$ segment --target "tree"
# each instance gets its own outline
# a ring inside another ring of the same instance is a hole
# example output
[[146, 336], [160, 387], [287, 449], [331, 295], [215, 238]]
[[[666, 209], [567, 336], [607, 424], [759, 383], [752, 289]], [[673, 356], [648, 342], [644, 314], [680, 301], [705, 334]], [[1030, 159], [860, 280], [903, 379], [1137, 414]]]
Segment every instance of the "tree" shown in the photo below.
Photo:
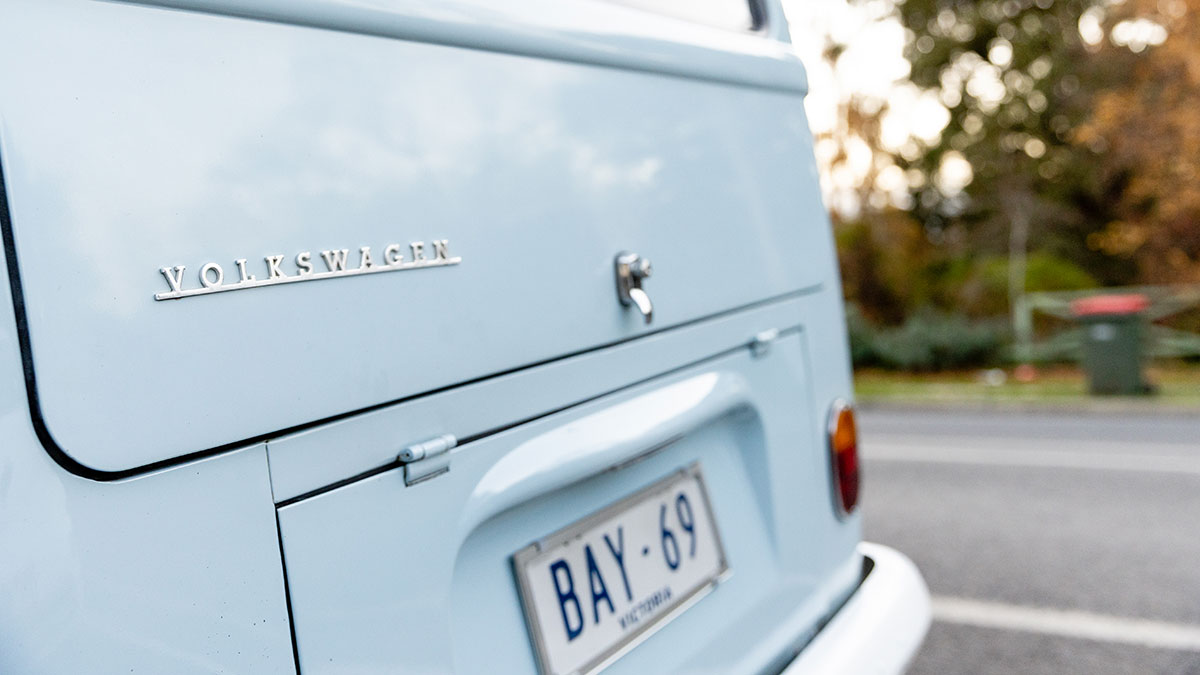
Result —
[[1075, 141], [1081, 145], [1107, 148], [1099, 173], [1103, 183], [1122, 186], [1116, 197], [1113, 218], [1087, 237], [1088, 248], [1135, 262], [1140, 281], [1155, 283], [1186, 281], [1200, 282], [1200, 50], [1200, 0], [1132, 0], [1109, 18], [1110, 39], [1144, 56], [1136, 60], [1123, 83], [1098, 94], [1091, 119], [1076, 132]]
[[[901, 146], [884, 147], [881, 130], [886, 116], [899, 113], [886, 98], [850, 95], [841, 98], [841, 124], [819, 140], [832, 173], [870, 156], [855, 193], [842, 188], [841, 196], [862, 210], [835, 214], [848, 297], [862, 304], [865, 316], [895, 324], [927, 303], [976, 316], [1001, 314], [1022, 291], [1200, 280], [1200, 66], [1200, 0], [852, 0], [877, 20], [895, 20], [906, 29], [905, 57], [910, 66], [907, 81], [899, 84], [940, 100], [949, 118], [941, 133], [912, 138]], [[881, 179], [900, 175], [910, 191], [909, 200], [882, 199]], [[838, 65], [845, 45], [828, 42], [825, 59]]]
[[[950, 112], [950, 120], [939, 139], [909, 152], [902, 160], [928, 178], [914, 189], [917, 216], [965, 253], [1002, 253], [1012, 248], [1035, 247], [1073, 260], [1106, 283], [1129, 283], [1137, 269], [1126, 260], [1085, 245], [1089, 235], [1103, 230], [1110, 221], [1120, 186], [1108, 182], [1122, 177], [1098, 171], [1099, 159], [1107, 149], [1103, 144], [1082, 142], [1075, 133], [1089, 118], [1095, 96], [1118, 85], [1135, 56], [1129, 49], [1111, 49], [1085, 30], [1107, 4], [1101, 0], [985, 0], [977, 3], [948, 0], [908, 0], [896, 6], [899, 19], [912, 33], [906, 50], [913, 84], [937, 93]], [[960, 191], [947, 188], [949, 170], [969, 165], [969, 183]]]

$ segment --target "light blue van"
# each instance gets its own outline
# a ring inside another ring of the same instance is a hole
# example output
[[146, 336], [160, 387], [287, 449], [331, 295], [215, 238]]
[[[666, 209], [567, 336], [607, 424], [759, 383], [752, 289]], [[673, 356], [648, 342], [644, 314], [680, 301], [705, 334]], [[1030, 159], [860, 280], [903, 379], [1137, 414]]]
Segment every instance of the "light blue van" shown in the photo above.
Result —
[[5, 255], [0, 283], [0, 673], [839, 673], [901, 671], [929, 625], [929, 598], [918, 572], [900, 553], [860, 542], [857, 456], [843, 310], [829, 224], [823, 211], [804, 108], [805, 73], [792, 52], [778, 0], [510, 0], [146, 0], [0, 0], [0, 217]]

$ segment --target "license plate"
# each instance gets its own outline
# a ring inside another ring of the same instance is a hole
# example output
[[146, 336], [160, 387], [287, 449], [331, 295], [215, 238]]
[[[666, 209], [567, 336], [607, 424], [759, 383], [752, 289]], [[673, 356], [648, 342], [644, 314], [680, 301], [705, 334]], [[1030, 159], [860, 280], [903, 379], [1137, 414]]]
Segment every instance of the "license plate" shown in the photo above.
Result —
[[543, 675], [596, 672], [626, 652], [706, 594], [729, 570], [698, 465], [692, 465], [653, 485], [517, 552], [512, 558], [531, 639]]

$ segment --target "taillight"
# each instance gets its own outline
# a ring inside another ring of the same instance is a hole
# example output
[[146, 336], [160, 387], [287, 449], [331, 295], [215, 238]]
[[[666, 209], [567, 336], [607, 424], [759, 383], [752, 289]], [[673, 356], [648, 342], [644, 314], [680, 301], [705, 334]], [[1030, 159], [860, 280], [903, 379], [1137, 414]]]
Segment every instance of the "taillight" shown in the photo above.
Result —
[[838, 400], [833, 403], [830, 413], [828, 431], [836, 506], [842, 516], [850, 514], [855, 508], [858, 501], [860, 480], [856, 429], [853, 409], [846, 401]]

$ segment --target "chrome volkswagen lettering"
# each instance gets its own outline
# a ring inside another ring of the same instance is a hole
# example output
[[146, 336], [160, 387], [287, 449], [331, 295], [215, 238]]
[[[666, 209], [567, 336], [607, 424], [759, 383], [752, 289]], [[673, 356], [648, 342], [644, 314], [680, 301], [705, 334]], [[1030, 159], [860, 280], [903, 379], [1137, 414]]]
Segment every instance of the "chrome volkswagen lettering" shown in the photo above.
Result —
[[373, 260], [369, 245], [360, 247], [358, 267], [348, 267], [349, 248], [319, 251], [327, 270], [319, 271], [314, 269], [311, 251], [303, 251], [294, 255], [294, 271], [285, 268], [286, 255], [268, 255], [262, 258], [266, 277], [261, 278], [247, 269], [247, 259], [235, 259], [238, 281], [224, 284], [224, 271], [220, 264], [210, 261], [200, 267], [196, 287], [185, 288], [185, 265], [163, 267], [159, 270], [169, 286], [169, 290], [154, 294], [155, 300], [170, 300], [227, 291], [255, 288], [272, 285], [375, 273], [457, 265], [462, 257], [450, 256], [448, 239], [431, 241], [432, 257], [428, 257], [426, 243], [422, 241], [410, 242], [411, 259], [404, 258], [402, 245], [394, 243], [386, 246], [381, 261]]

